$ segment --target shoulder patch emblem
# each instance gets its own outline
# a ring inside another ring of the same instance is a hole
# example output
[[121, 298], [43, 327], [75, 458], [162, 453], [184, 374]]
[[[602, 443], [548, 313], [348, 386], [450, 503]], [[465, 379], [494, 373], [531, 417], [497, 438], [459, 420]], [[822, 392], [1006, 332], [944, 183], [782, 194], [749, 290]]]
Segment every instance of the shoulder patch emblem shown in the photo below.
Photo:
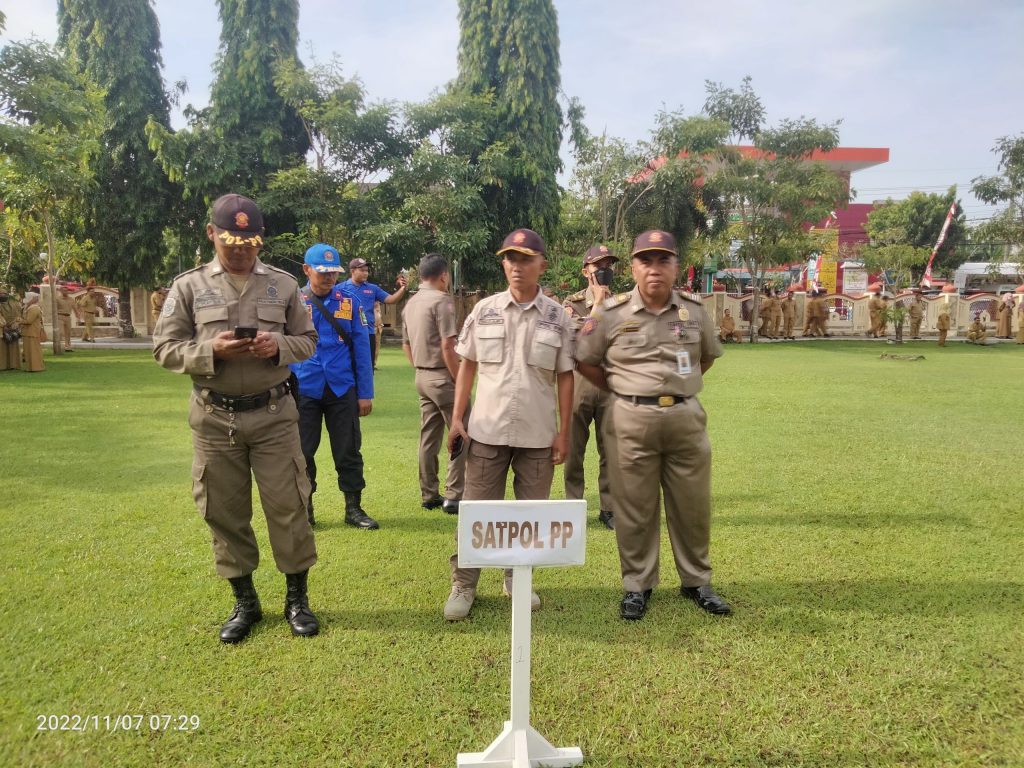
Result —
[[169, 294], [166, 298], [162, 311], [162, 315], [169, 318], [174, 312], [178, 300], [174, 294]]
[[579, 331], [579, 335], [584, 336], [590, 335], [595, 329], [598, 323], [597, 317], [589, 316], [584, 322]]

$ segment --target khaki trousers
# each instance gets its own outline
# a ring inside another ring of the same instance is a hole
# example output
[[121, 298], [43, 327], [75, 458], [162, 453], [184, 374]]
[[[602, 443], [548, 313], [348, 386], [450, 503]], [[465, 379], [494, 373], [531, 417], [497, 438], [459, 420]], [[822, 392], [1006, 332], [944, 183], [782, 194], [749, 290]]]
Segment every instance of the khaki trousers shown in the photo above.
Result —
[[63, 349], [66, 351], [71, 349], [71, 320], [70, 315], [66, 315], [60, 314], [59, 317], [61, 337], [61, 341], [63, 345]]
[[94, 327], [95, 315], [91, 313], [86, 312], [84, 316], [84, 325], [83, 340], [95, 341], [94, 332]]
[[[455, 387], [447, 368], [433, 370], [417, 369], [415, 373], [415, 383], [420, 402], [421, 424], [419, 450], [419, 478], [422, 502], [433, 500], [438, 494], [439, 452], [443, 443], [445, 428], [450, 427], [454, 402]], [[448, 464], [445, 497], [449, 499], [461, 499], [464, 494], [466, 450]], [[469, 411], [468, 407], [464, 418], [468, 422]]]
[[794, 329], [795, 317], [784, 317], [784, 326], [783, 335], [785, 338], [789, 338], [793, 337], [794, 333]]
[[[504, 500], [508, 471], [511, 466], [513, 473], [513, 489], [516, 500], [544, 500], [549, 498], [554, 471], [550, 447], [540, 448], [517, 448], [471, 441], [466, 452], [466, 480], [463, 500]], [[458, 568], [457, 552], [450, 557], [452, 584], [464, 587], [476, 588], [480, 575], [480, 568]], [[511, 569], [505, 569], [506, 578], [511, 576]]]
[[291, 395], [273, 401], [264, 408], [234, 414], [205, 403], [193, 392], [189, 413], [194, 449], [192, 473], [194, 498], [198, 511], [210, 528], [217, 572], [225, 578], [248, 575], [257, 568], [260, 553], [252, 526], [252, 477], [256, 479], [277, 569], [287, 574], [306, 570], [317, 561], [313, 532], [307, 519], [306, 504], [310, 494], [310, 485], [299, 440], [297, 407]]
[[940, 329], [938, 332], [938, 346], [945, 346], [948, 330], [944, 329]]
[[20, 341], [16, 341], [9, 343], [0, 336], [0, 370], [16, 370], [21, 368], [21, 358]]
[[922, 322], [922, 318], [914, 319], [912, 318], [910, 321], [910, 335], [912, 338], [916, 338], [920, 336], [920, 330]]
[[695, 396], [670, 407], [635, 405], [613, 395], [610, 400], [605, 430], [613, 494], [618, 502], [615, 528], [624, 590], [640, 592], [654, 588], [659, 582], [660, 514], [659, 491], [664, 494], [665, 515], [675, 563], [682, 586], [693, 587], [710, 584], [712, 570], [709, 561], [711, 474], [711, 446], [706, 430], [706, 414]]
[[615, 512], [615, 506], [611, 492], [603, 436], [601, 430], [609, 394], [595, 386], [578, 372], [574, 376], [574, 396], [569, 451], [564, 464], [565, 499], [583, 499], [585, 490], [584, 463], [586, 450], [590, 435], [590, 423], [594, 422], [599, 463], [598, 482], [601, 510]]

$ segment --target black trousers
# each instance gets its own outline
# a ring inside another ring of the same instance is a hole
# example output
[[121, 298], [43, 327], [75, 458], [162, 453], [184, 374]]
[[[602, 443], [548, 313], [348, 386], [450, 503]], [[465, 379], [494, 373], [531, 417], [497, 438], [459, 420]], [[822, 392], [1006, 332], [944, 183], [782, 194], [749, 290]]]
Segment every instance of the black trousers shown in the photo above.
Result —
[[313, 493], [317, 489], [315, 456], [321, 440], [322, 424], [326, 424], [340, 490], [344, 492], [359, 492], [365, 488], [357, 394], [354, 386], [339, 397], [327, 386], [321, 399], [300, 395], [298, 404], [300, 441]]

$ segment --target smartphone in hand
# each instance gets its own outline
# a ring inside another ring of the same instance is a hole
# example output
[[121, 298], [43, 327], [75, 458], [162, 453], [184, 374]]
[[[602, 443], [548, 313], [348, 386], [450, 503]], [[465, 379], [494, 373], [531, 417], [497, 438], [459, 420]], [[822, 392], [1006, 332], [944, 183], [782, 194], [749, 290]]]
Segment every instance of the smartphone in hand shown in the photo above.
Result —
[[464, 438], [460, 435], [454, 441], [452, 450], [450, 454], [450, 460], [453, 460], [459, 456], [463, 451], [465, 442]]
[[257, 327], [247, 326], [236, 326], [234, 329], [234, 339], [255, 339], [258, 331]]

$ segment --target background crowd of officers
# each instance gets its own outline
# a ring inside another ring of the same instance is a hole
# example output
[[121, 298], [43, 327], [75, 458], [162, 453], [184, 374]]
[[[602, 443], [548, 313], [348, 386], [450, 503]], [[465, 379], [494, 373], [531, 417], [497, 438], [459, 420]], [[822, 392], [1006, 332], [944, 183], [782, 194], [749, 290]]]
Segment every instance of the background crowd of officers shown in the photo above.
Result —
[[[0, 285], [0, 371], [19, 369], [33, 373], [45, 370], [43, 358], [42, 345], [47, 340], [39, 293], [31, 290], [20, 300], [4, 286]], [[76, 316], [84, 325], [82, 341], [94, 343], [94, 320], [102, 311], [102, 300], [95, 290], [95, 281], [90, 281], [85, 292], [74, 301], [64, 285], [57, 288], [56, 304], [61, 345], [65, 352], [72, 352], [71, 315]]]

